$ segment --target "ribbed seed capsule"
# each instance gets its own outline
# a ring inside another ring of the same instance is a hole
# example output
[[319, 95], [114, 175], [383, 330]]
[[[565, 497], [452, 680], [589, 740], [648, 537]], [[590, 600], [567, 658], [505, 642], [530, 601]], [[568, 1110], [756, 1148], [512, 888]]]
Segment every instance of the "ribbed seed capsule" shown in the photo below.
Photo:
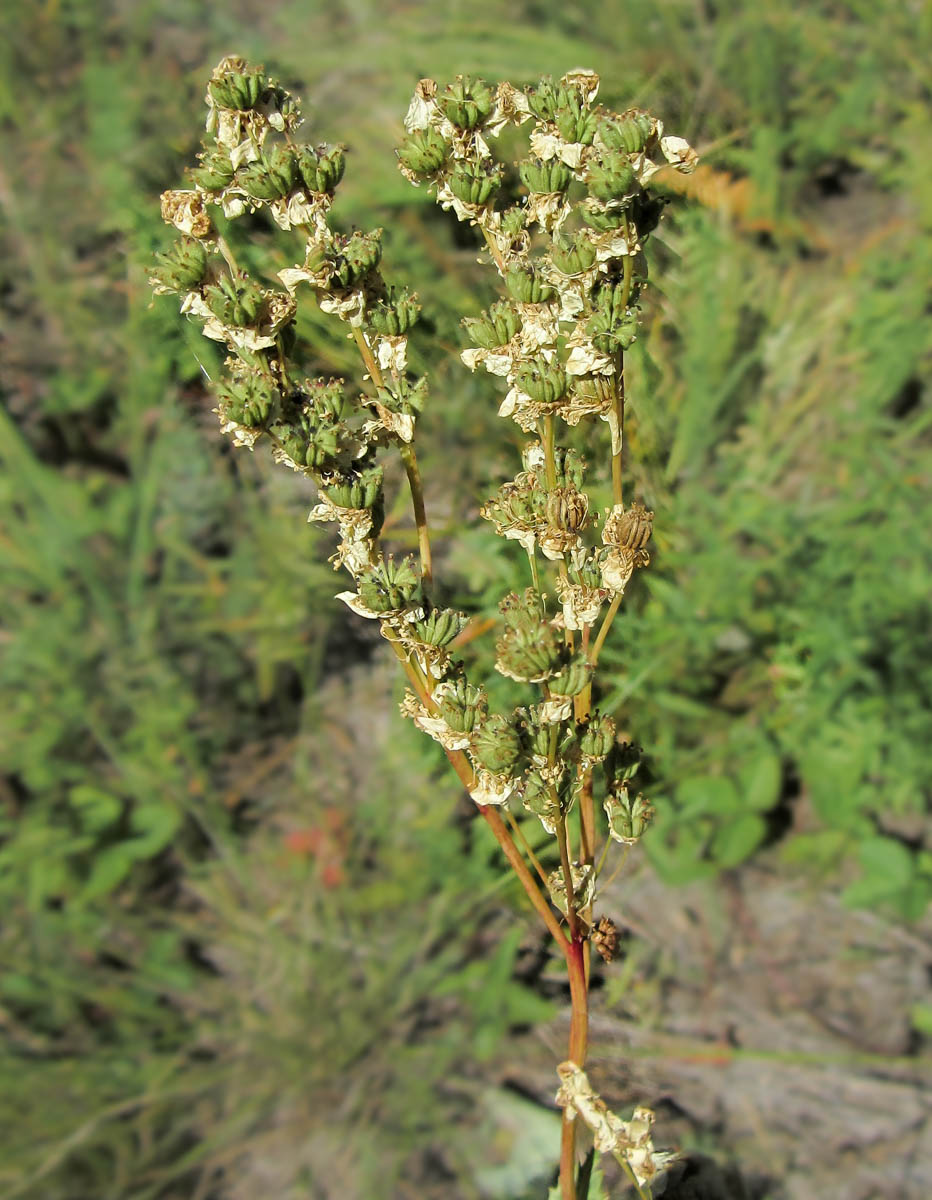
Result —
[[357, 588], [360, 599], [374, 612], [398, 611], [420, 598], [420, 580], [411, 558], [407, 557], [398, 564], [393, 558], [383, 559], [357, 579]]
[[257, 428], [265, 425], [273, 409], [278, 393], [269, 380], [261, 375], [253, 375], [221, 387], [218, 392], [218, 399], [223, 407], [225, 416], [239, 424], [249, 428]]
[[343, 177], [345, 166], [345, 156], [344, 147], [340, 146], [328, 147], [323, 145], [315, 149], [304, 145], [296, 152], [296, 166], [302, 181], [309, 191], [320, 194], [333, 192]]
[[212, 79], [208, 85], [208, 89], [214, 104], [221, 108], [238, 111], [247, 111], [255, 108], [266, 87], [266, 78], [263, 72], [233, 71], [222, 75], [216, 79]]
[[515, 377], [517, 386], [536, 403], [550, 405], [558, 403], [566, 393], [568, 384], [566, 373], [558, 363], [548, 363], [542, 359], [534, 363], [524, 365], [517, 371]]
[[588, 517], [588, 498], [585, 493], [580, 492], [573, 487], [555, 488], [547, 495], [546, 510], [546, 518], [548, 525], [569, 533], [578, 533], [586, 524]]
[[225, 275], [218, 284], [205, 288], [204, 295], [209, 308], [220, 321], [229, 326], [243, 327], [255, 324], [265, 305], [265, 298], [261, 288], [250, 280], [242, 278], [236, 281]]
[[508, 270], [505, 277], [505, 283], [508, 293], [519, 303], [533, 304], [546, 303], [553, 299], [556, 294], [555, 289], [540, 278], [533, 270], [516, 267]]
[[206, 191], [214, 192], [222, 190], [230, 184], [234, 175], [234, 168], [227, 152], [219, 147], [205, 151], [199, 158], [199, 166], [190, 170], [189, 174], [192, 181], [196, 186]]
[[579, 746], [581, 754], [588, 759], [601, 761], [608, 755], [615, 743], [616, 727], [612, 718], [593, 712], [579, 735]]
[[591, 145], [599, 122], [599, 117], [597, 113], [581, 108], [577, 101], [556, 114], [555, 123], [560, 136], [567, 142], [576, 144]]
[[468, 76], [461, 76], [448, 86], [443, 94], [437, 96], [436, 101], [441, 111], [452, 124], [463, 130], [469, 130], [482, 123], [491, 112], [494, 101], [494, 93], [483, 80], [473, 80]]
[[637, 178], [631, 165], [624, 155], [615, 153], [590, 164], [585, 177], [590, 194], [603, 201], [618, 200], [629, 196], [637, 187]]
[[486, 708], [485, 694], [481, 689], [470, 686], [464, 678], [459, 678], [449, 684], [443, 685], [441, 696], [438, 706], [438, 715], [454, 732], [471, 733], [474, 728], [484, 720]]
[[405, 292], [396, 298], [393, 290], [390, 289], [388, 295], [369, 309], [369, 319], [374, 329], [383, 336], [400, 336], [407, 333], [416, 323], [421, 311], [421, 307], [414, 296]]
[[465, 626], [466, 619], [463, 614], [451, 609], [433, 609], [425, 618], [414, 623], [412, 629], [416, 640], [427, 645], [442, 647], [453, 641]]
[[616, 794], [606, 795], [603, 805], [608, 822], [610, 835], [614, 840], [627, 844], [632, 844], [640, 838], [649, 826], [654, 814], [653, 807], [640, 792], [632, 800], [626, 787], [621, 787]]
[[361, 471], [356, 477], [350, 476], [328, 485], [324, 490], [324, 494], [337, 507], [360, 510], [373, 508], [380, 500], [382, 484], [382, 470], [379, 466]]
[[494, 303], [480, 318], [465, 318], [462, 322], [471, 340], [478, 346], [491, 350], [504, 346], [519, 332], [522, 326], [522, 317], [512, 304], [501, 301]]
[[476, 735], [473, 745], [473, 758], [480, 767], [495, 774], [502, 774], [510, 771], [520, 759], [522, 752], [522, 742], [518, 732], [510, 721], [503, 716], [497, 714], [490, 717], [482, 726]]
[[382, 257], [381, 231], [377, 230], [369, 234], [355, 233], [344, 243], [333, 264], [332, 273], [332, 281], [345, 288], [350, 288], [377, 266]]
[[623, 151], [628, 154], [637, 154], [645, 148], [654, 128], [653, 119], [645, 112], [638, 110], [631, 110], [618, 118], [606, 120], [601, 124], [599, 131], [602, 143], [609, 149]]
[[530, 160], [519, 163], [519, 176], [530, 193], [545, 194], [561, 193], [568, 188], [573, 176], [569, 168], [560, 159], [552, 159], [546, 162], [539, 160]]
[[480, 206], [486, 204], [500, 187], [503, 180], [503, 171], [501, 166], [484, 163], [458, 162], [447, 180], [450, 191], [465, 204]]
[[173, 245], [168, 251], [158, 255], [159, 264], [151, 270], [150, 277], [155, 280], [164, 287], [182, 291], [190, 290], [200, 284], [206, 275], [208, 258], [206, 249], [197, 239], [185, 237]]
[[572, 242], [563, 241], [554, 243], [551, 254], [551, 258], [554, 266], [561, 274], [572, 276], [580, 274], [587, 270], [596, 262], [596, 249], [584, 234], [579, 236]]
[[236, 182], [251, 198], [268, 201], [282, 198], [290, 194], [297, 178], [298, 168], [294, 153], [288, 147], [276, 147], [268, 155], [264, 155], [259, 159], [240, 168], [236, 175]]
[[587, 322], [586, 331], [595, 347], [602, 353], [611, 354], [628, 349], [636, 339], [639, 325], [638, 311], [633, 308], [626, 311], [622, 317], [615, 318], [599, 311]]
[[548, 685], [552, 694], [556, 696], [565, 697], [574, 696], [580, 693], [590, 681], [592, 673], [592, 667], [585, 658], [576, 658], [548, 681]]
[[450, 147], [440, 134], [432, 128], [414, 131], [405, 140], [396, 152], [398, 159], [402, 166], [414, 174], [424, 176], [432, 174], [440, 169], [446, 161], [450, 151]]
[[626, 511], [617, 506], [607, 518], [603, 534], [603, 542], [607, 545], [616, 546], [631, 551], [641, 550], [645, 547], [651, 536], [652, 530], [653, 512], [647, 510], [640, 504], [636, 502], [631, 504]]

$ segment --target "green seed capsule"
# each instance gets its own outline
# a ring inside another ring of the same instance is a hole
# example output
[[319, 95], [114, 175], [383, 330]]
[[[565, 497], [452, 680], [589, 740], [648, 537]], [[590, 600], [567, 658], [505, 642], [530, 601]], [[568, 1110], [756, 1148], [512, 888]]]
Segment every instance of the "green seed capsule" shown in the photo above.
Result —
[[355, 233], [344, 244], [333, 265], [332, 279], [345, 288], [353, 286], [379, 264], [382, 255], [381, 230], [376, 230], [369, 234]]
[[180, 291], [188, 291], [198, 286], [205, 277], [207, 269], [207, 252], [203, 245], [194, 238], [184, 237], [168, 251], [157, 255], [158, 265], [150, 271], [150, 277], [164, 287]]
[[299, 148], [295, 156], [297, 171], [306, 188], [311, 192], [320, 194], [332, 193], [343, 177], [345, 166], [345, 152], [342, 146], [329, 147], [321, 146], [316, 149], [306, 146]]
[[552, 694], [564, 697], [577, 695], [584, 689], [591, 679], [592, 667], [584, 658], [578, 658], [569, 663], [560, 673], [550, 679], [549, 686]]
[[426, 130], [416, 130], [408, 136], [396, 153], [401, 165], [414, 174], [425, 176], [431, 175], [440, 169], [446, 161], [450, 151], [450, 147], [438, 132], [429, 126]]
[[651, 823], [654, 813], [652, 806], [640, 792], [633, 800], [629, 795], [626, 787], [621, 787], [616, 795], [609, 794], [605, 797], [604, 806], [611, 836], [617, 841], [631, 843], [639, 839]]
[[196, 186], [206, 191], [213, 192], [222, 190], [230, 184], [234, 175], [234, 169], [229, 155], [220, 147], [207, 151], [200, 156], [200, 165], [190, 170], [189, 174], [192, 181]]
[[469, 733], [484, 719], [486, 706], [484, 692], [480, 689], [471, 686], [463, 678], [459, 678], [450, 686], [444, 688], [438, 707], [438, 715], [454, 732]]
[[517, 267], [509, 269], [505, 277], [505, 283], [508, 293], [520, 303], [535, 304], [548, 302], [555, 297], [556, 292], [554, 288], [539, 278], [533, 271]]
[[434, 609], [424, 619], [414, 623], [413, 630], [417, 641], [431, 646], [440, 647], [447, 645], [457, 637], [466, 624], [466, 616], [451, 609]]
[[584, 234], [580, 234], [573, 242], [560, 241], [554, 243], [551, 256], [554, 267], [564, 275], [571, 276], [580, 274], [592, 267], [596, 259], [596, 249]]
[[383, 336], [391, 336], [396, 337], [407, 333], [417, 322], [421, 309], [414, 296], [404, 292], [396, 298], [394, 291], [390, 289], [388, 295], [369, 310], [369, 319], [374, 329]]
[[537, 404], [552, 405], [560, 401], [567, 391], [568, 381], [564, 368], [556, 363], [549, 363], [542, 359], [521, 367], [516, 373], [516, 385]]
[[494, 101], [494, 92], [483, 80], [473, 80], [468, 76], [460, 76], [437, 99], [438, 107], [452, 124], [463, 130], [473, 129], [482, 123], [491, 112]]
[[204, 295], [209, 308], [222, 323], [230, 326], [245, 327], [256, 323], [265, 307], [265, 298], [260, 287], [250, 280], [242, 278], [236, 281], [225, 275], [218, 284], [205, 288]]
[[654, 127], [652, 118], [647, 113], [637, 110], [632, 110], [618, 118], [603, 121], [599, 129], [601, 140], [606, 147], [612, 150], [619, 150], [631, 155], [639, 153], [646, 147]]
[[616, 153], [590, 165], [586, 175], [586, 181], [590, 194], [599, 200], [606, 201], [626, 198], [637, 189], [637, 181], [634, 171], [626, 157]]
[[503, 170], [501, 166], [482, 163], [461, 162], [456, 164], [448, 180], [448, 185], [452, 193], [465, 204], [476, 206], [485, 205], [494, 195], [501, 186], [503, 179]]
[[334, 378], [327, 380], [320, 378], [313, 382], [307, 396], [307, 400], [313, 408], [317, 419], [326, 422], [338, 422], [343, 413], [345, 405], [345, 395], [342, 381]]
[[251, 72], [231, 72], [224, 75], [218, 80], [212, 80], [208, 86], [212, 100], [217, 107], [238, 111], [248, 111], [256, 107], [266, 87], [266, 78], [261, 71]]
[[462, 321], [471, 340], [478, 346], [491, 350], [504, 346], [518, 333], [522, 326], [522, 320], [519, 312], [508, 302], [496, 302], [480, 318], [467, 318]]
[[556, 114], [555, 121], [560, 136], [567, 142], [576, 144], [591, 145], [599, 122], [599, 118], [597, 113], [578, 107], [578, 103], [566, 107]]
[[503, 774], [510, 771], [518, 762], [522, 753], [522, 743], [519, 733], [505, 717], [495, 713], [482, 725], [474, 741], [473, 758], [480, 767], [495, 774]]
[[535, 160], [526, 161], [519, 164], [519, 176], [530, 193], [541, 194], [561, 193], [567, 189], [573, 177], [569, 168], [557, 158], [546, 162]]
[[543, 76], [539, 83], [528, 88], [526, 92], [528, 103], [532, 113], [540, 120], [544, 122], [552, 122], [561, 100], [564, 89], [554, 84], [551, 76]]
[[616, 726], [612, 718], [593, 712], [579, 737], [579, 746], [581, 754], [591, 760], [603, 760], [608, 755], [615, 743]]

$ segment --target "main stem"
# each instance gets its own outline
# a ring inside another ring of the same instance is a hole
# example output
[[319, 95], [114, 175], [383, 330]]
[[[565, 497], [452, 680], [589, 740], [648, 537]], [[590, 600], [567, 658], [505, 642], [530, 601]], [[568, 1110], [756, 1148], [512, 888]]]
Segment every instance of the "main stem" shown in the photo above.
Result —
[[[567, 949], [566, 956], [572, 1005], [568, 1058], [580, 1068], [584, 1068], [587, 1054], [588, 1038], [588, 994], [583, 937], [578, 933]], [[562, 1200], [576, 1200], [576, 1118], [569, 1119], [564, 1112], [561, 1134], [560, 1183]]]

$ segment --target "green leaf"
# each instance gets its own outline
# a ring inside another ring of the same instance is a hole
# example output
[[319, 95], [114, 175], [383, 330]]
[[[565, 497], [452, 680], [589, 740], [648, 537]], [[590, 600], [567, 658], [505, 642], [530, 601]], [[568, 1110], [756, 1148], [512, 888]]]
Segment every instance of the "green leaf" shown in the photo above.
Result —
[[756, 812], [766, 811], [774, 806], [779, 799], [781, 780], [780, 762], [776, 754], [767, 750], [761, 750], [751, 759], [743, 764], [739, 771], [739, 789], [744, 806]]
[[731, 780], [723, 776], [699, 776], [685, 780], [679, 784], [676, 791], [676, 798], [680, 819], [687, 820], [702, 814], [715, 813], [729, 813], [739, 811], [742, 806], [737, 792]]
[[735, 866], [751, 855], [763, 840], [766, 834], [766, 825], [763, 819], [755, 814], [746, 814], [733, 821], [722, 824], [716, 832], [710, 848], [710, 855], [719, 865], [726, 868]]
[[133, 842], [126, 842], [102, 850], [97, 854], [89, 877], [78, 899], [85, 903], [111, 892], [129, 876], [136, 858], [131, 848]]
[[89, 785], [76, 785], [70, 789], [69, 796], [70, 803], [78, 812], [82, 826], [89, 833], [99, 833], [119, 819], [123, 810], [123, 803], [120, 798]]

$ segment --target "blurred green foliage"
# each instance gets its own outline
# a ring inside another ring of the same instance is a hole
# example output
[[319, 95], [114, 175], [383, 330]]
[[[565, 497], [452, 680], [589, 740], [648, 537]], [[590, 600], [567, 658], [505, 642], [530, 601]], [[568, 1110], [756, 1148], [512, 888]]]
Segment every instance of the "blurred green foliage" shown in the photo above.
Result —
[[[499, 861], [450, 822], [456, 791], [430, 746], [400, 732], [360, 791], [338, 776], [322, 683], [344, 659], [370, 653], [331, 601], [335, 585], [298, 481], [220, 445], [204, 379], [217, 362], [168, 301], [150, 302], [144, 267], [164, 239], [156, 199], [194, 156], [205, 76], [223, 52], [261, 59], [305, 99], [317, 140], [346, 140], [351, 151], [338, 211], [346, 226], [387, 226], [387, 269], [420, 292], [428, 320], [414, 349], [432, 369], [433, 408], [422, 423], [430, 503], [445, 530], [516, 465], [490, 382], [461, 368], [459, 317], [477, 313], [492, 289], [472, 242], [397, 175], [392, 151], [414, 80], [469, 72], [521, 82], [583, 64], [600, 71], [607, 103], [650, 107], [699, 147], [712, 171], [698, 197], [675, 203], [657, 241], [648, 329], [630, 356], [629, 488], [656, 511], [654, 556], [605, 649], [608, 707], [649, 751], [658, 822], [646, 850], [663, 876], [679, 881], [737, 866], [763, 844], [778, 843], [789, 868], [837, 878], [846, 900], [915, 919], [932, 896], [928, 811], [932, 734], [929, 574], [932, 545], [921, 501], [930, 466], [928, 278], [932, 277], [932, 192], [925, 74], [932, 38], [929, 7], [896, 4], [631, 2], [584, 6], [478, 0], [454, 5], [187, 3], [49, 0], [4, 8], [0, 41], [3, 358], [0, 367], [0, 563], [3, 571], [0, 736], [0, 1029], [0, 1196], [51, 1199], [335, 1195], [321, 1171], [341, 1171], [342, 1196], [367, 1196], [403, 1174], [433, 1196], [429, 1155], [454, 1121], [466, 1132], [445, 1144], [444, 1166], [471, 1197], [471, 1060], [494, 1052], [510, 1028], [540, 1019], [542, 1002], [512, 979], [518, 934], [502, 935]], [[476, 523], [443, 550], [451, 589], [479, 612], [522, 581], [520, 565]], [[324, 373], [356, 370], [349, 348], [320, 313], [302, 317]], [[387, 698], [379, 692], [349, 723], [381, 722]], [[411, 535], [401, 508], [388, 521], [399, 542]], [[287, 826], [312, 830], [303, 851]]]

